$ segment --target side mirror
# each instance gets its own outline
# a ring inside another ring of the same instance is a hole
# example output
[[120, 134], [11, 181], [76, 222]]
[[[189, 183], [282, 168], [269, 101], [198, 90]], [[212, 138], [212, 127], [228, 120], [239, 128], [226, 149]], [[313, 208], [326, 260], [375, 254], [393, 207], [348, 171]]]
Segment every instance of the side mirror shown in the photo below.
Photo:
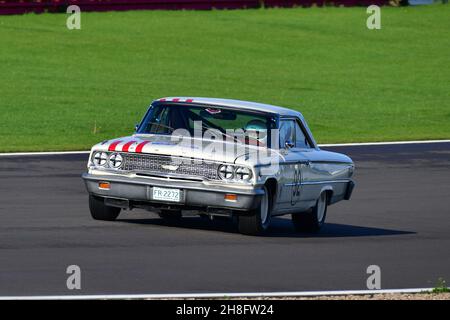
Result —
[[135, 124], [135, 132], [137, 132], [139, 127], [139, 124]]
[[285, 142], [285, 145], [288, 150], [289, 149], [294, 147], [294, 143], [292, 141], [288, 140]]

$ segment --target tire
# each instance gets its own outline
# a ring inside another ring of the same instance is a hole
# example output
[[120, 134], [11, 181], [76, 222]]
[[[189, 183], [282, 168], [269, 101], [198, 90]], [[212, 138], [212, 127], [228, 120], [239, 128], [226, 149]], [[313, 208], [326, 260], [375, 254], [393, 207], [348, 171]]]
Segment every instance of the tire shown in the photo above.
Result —
[[318, 233], [325, 222], [327, 210], [328, 196], [326, 192], [322, 192], [314, 207], [309, 210], [305, 212], [298, 213], [292, 214], [292, 221], [296, 230], [296, 231], [310, 233]]
[[181, 220], [182, 216], [181, 211], [179, 210], [168, 210], [162, 209], [159, 215], [161, 218], [167, 221], [177, 221]]
[[264, 233], [268, 230], [270, 223], [271, 219], [271, 215], [272, 199], [271, 193], [268, 188], [264, 185], [264, 196], [262, 196], [261, 201], [258, 207], [250, 212], [250, 214], [238, 216], [238, 229], [241, 234], [250, 235], [260, 235]]
[[92, 218], [96, 220], [112, 221], [116, 220], [116, 219], [120, 213], [121, 209], [116, 207], [106, 206], [104, 203], [104, 199], [100, 197], [92, 196], [94, 195], [89, 195], [89, 205]]

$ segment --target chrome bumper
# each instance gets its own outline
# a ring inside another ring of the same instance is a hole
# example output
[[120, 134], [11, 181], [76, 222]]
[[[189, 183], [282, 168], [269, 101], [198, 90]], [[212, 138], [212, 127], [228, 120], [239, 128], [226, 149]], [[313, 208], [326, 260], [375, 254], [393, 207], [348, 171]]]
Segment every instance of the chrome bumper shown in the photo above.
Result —
[[[157, 206], [164, 205], [187, 207], [198, 207], [207, 209], [212, 208], [240, 210], [250, 210], [257, 207], [261, 197], [265, 192], [261, 189], [232, 185], [228, 186], [213, 184], [206, 184], [202, 182], [167, 179], [145, 178], [135, 176], [131, 177], [107, 174], [104, 175], [85, 173], [81, 176], [83, 177], [88, 193], [105, 198], [128, 200], [131, 204], [134, 202], [142, 202]], [[152, 200], [152, 187], [174, 188], [180, 189], [182, 194], [180, 202], [173, 202]], [[99, 182], [110, 182], [110, 190], [99, 189]], [[237, 201], [229, 201], [225, 200], [224, 196], [231, 193], [237, 195]]]

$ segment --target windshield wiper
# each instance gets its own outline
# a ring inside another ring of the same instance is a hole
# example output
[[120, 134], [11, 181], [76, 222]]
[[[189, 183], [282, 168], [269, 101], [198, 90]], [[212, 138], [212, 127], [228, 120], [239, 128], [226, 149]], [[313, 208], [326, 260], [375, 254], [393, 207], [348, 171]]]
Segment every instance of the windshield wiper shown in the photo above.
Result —
[[[153, 125], [157, 125], [156, 131], [158, 131], [158, 130], [160, 126], [166, 128], [170, 130], [170, 132], [176, 131], [175, 130], [175, 129], [171, 127], [158, 122], [147, 122], [147, 126], [149, 124]], [[152, 133], [151, 131], [150, 133]]]

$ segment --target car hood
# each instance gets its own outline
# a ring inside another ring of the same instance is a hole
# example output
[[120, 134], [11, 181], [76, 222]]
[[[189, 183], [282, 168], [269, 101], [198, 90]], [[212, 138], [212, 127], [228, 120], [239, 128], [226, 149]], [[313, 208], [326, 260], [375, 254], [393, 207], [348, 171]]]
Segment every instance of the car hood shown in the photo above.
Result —
[[254, 164], [257, 162], [253, 156], [245, 156], [259, 153], [266, 157], [268, 148], [244, 144], [222, 141], [207, 140], [192, 138], [161, 135], [133, 135], [104, 141], [93, 146], [91, 152], [96, 151], [110, 151], [149, 154], [154, 154], [174, 156], [185, 157], [230, 163], [249, 164]]

